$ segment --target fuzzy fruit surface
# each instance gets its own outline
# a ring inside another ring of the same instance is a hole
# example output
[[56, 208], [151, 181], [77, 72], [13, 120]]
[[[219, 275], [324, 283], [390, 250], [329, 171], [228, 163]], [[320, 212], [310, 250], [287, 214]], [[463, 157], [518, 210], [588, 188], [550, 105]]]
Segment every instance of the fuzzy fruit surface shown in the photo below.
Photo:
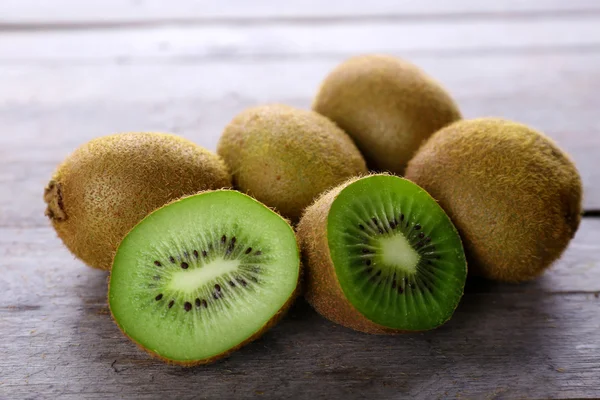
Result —
[[352, 137], [364, 156], [370, 169], [403, 175], [407, 163], [424, 141], [439, 129], [461, 118], [460, 112], [455, 102], [441, 85], [417, 67], [405, 60], [383, 55], [363, 55], [351, 58], [338, 66], [324, 80], [313, 103], [313, 109], [333, 121]]
[[136, 224], [152, 211], [177, 198], [200, 191], [231, 186], [231, 178], [222, 160], [215, 154], [189, 141], [174, 135], [154, 133], [126, 133], [97, 138], [81, 146], [68, 156], [58, 168], [45, 190], [44, 199], [47, 204], [46, 213], [58, 235], [71, 252], [90, 266], [102, 269], [110, 269], [112, 258], [120, 241]]
[[582, 183], [578, 171], [569, 157], [548, 137], [522, 124], [500, 119], [485, 118], [458, 122], [439, 131], [424, 145], [410, 162], [406, 171], [406, 177], [426, 189], [449, 214], [462, 236], [471, 271], [488, 278], [508, 282], [519, 282], [529, 280], [539, 275], [561, 255], [578, 229], [582, 207]]
[[235, 186], [294, 221], [298, 220], [303, 210], [323, 191], [344, 181], [350, 177], [367, 172], [365, 162], [361, 154], [348, 135], [326, 118], [312, 111], [302, 110], [282, 105], [269, 105], [249, 109], [236, 116], [225, 129], [218, 145], [218, 154], [223, 157], [232, 173]]

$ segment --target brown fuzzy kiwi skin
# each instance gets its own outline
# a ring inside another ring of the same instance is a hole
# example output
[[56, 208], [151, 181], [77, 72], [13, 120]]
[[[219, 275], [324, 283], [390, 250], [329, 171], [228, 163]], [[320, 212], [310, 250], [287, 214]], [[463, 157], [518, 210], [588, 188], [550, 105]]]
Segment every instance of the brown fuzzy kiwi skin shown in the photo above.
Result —
[[[107, 280], [108, 285], [107, 296], [107, 303], [109, 307], [111, 318], [120, 331], [139, 348], [151, 356], [173, 366], [191, 367], [210, 364], [227, 357], [236, 351], [264, 335], [270, 329], [276, 325], [287, 313], [298, 297], [302, 292], [304, 273], [303, 263], [300, 260], [298, 279], [295, 290], [279, 310], [279, 311], [256, 332], [246, 340], [220, 354], [214, 356], [207, 359], [190, 361], [179, 361], [166, 358], [146, 348], [141, 344], [136, 341], [123, 330], [115, 318], [110, 305], [110, 274]], [[291, 226], [289, 220], [283, 217], [271, 208], [266, 207], [272, 212], [278, 215], [288, 224], [295, 236], [295, 231]], [[184, 196], [174, 200], [163, 206], [164, 207], [184, 199], [191, 196]], [[228, 191], [228, 189], [220, 189], [216, 190], [207, 190], [194, 194], [196, 195], [204, 193], [223, 190]], [[146, 215], [140, 223], [150, 215]], [[249, 196], [253, 201], [258, 201]]]
[[215, 154], [187, 140], [175, 135], [143, 132], [118, 134], [97, 138], [77, 148], [57, 169], [45, 190], [44, 199], [47, 205], [46, 213], [58, 235], [73, 254], [92, 267], [106, 270], [110, 268], [113, 255], [120, 241], [130, 229], [151, 212], [176, 198], [204, 190], [231, 186], [231, 178], [223, 161]]
[[297, 227], [297, 234], [302, 253], [305, 271], [304, 286], [304, 297], [318, 313], [335, 323], [365, 333], [385, 335], [405, 333], [414, 333], [420, 331], [413, 331], [392, 329], [378, 324], [368, 319], [361, 313], [346, 299], [336, 274], [328, 247], [327, 228], [327, 221], [330, 208], [333, 202], [344, 188], [365, 176], [353, 178], [323, 194], [309, 207], [305, 211]]
[[296, 223], [304, 208], [311, 204], [319, 194], [353, 176], [367, 172], [366, 164], [360, 152], [348, 135], [327, 118], [317, 113], [279, 104], [274, 104], [247, 109], [235, 117], [225, 129], [218, 144], [217, 152], [224, 159], [233, 175], [234, 186], [241, 191], [249, 194]]
[[408, 162], [423, 142], [436, 131], [453, 122], [461, 119], [461, 114], [455, 102], [441, 85], [410, 62], [390, 56], [373, 54], [353, 57], [336, 67], [326, 78], [321, 85], [312, 107], [316, 111], [332, 120], [352, 137], [364, 156], [370, 169], [380, 171], [387, 171], [402, 175]]
[[406, 177], [421, 186], [436, 198], [455, 224], [465, 244], [465, 252], [473, 273], [494, 280], [516, 283], [533, 279], [543, 273], [562, 253], [578, 229], [582, 210], [582, 183], [578, 171], [569, 157], [549, 138], [525, 125], [497, 118], [484, 118], [457, 122], [441, 130], [425, 143], [408, 165]]

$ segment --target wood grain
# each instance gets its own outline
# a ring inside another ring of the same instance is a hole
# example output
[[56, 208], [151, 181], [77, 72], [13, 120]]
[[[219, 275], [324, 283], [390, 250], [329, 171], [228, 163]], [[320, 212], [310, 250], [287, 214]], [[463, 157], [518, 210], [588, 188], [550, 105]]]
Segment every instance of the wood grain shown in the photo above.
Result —
[[526, 285], [506, 285], [472, 282], [453, 319], [444, 327], [431, 332], [390, 337], [372, 336], [351, 331], [324, 320], [300, 300], [283, 322], [261, 339], [218, 364], [190, 369], [167, 366], [141, 352], [120, 333], [108, 316], [105, 299], [106, 274], [86, 267], [70, 257], [49, 228], [29, 229], [0, 229], [0, 252], [3, 272], [0, 276], [0, 321], [3, 355], [0, 359], [0, 398], [72, 399], [135, 398], [297, 398], [396, 398], [403, 395], [419, 398], [555, 398], [600, 396], [599, 332], [600, 328], [600, 269], [597, 255], [600, 250], [600, 220], [586, 220], [567, 253], [543, 278]]
[[366, 22], [362, 23], [345, 22], [316, 25], [311, 23], [297, 24], [279, 23], [255, 25], [224, 24], [208, 25], [150, 27], [130, 29], [88, 29], [74, 33], [68, 30], [37, 34], [29, 32], [6, 32], [0, 36], [0, 63], [47, 63], [58, 64], [111, 62], [134, 62], [142, 60], [189, 59], [244, 59], [321, 58], [344, 57], [363, 52], [399, 53], [405, 56], [429, 54], [452, 56], [464, 54], [529, 52], [560, 50], [564, 52], [583, 51], [598, 51], [600, 47], [600, 13], [563, 17], [512, 19], [476, 19], [459, 22], [451, 21]]
[[547, 133], [573, 156], [584, 180], [586, 209], [600, 211], [600, 124], [598, 120], [600, 65], [600, 4], [595, 0], [507, 0], [500, 2], [473, 0], [374, 0], [367, 2], [340, 0], [245, 1], [192, 0], [164, 2], [160, 0], [54, 0], [2, 0], [0, 8], [0, 286], [0, 399], [217, 398], [371, 399], [376, 398], [600, 398], [600, 218], [584, 218], [580, 230], [561, 259], [542, 278], [523, 285], [505, 285], [482, 280], [469, 280], [464, 298], [451, 322], [436, 331], [392, 337], [371, 336], [344, 329], [320, 317], [300, 300], [282, 322], [261, 339], [217, 364], [189, 369], [168, 366], [150, 358], [126, 339], [111, 321], [106, 304], [106, 273], [86, 268], [63, 247], [43, 215], [42, 189], [57, 164], [79, 145], [95, 137], [116, 132], [145, 130], [176, 132], [214, 151], [221, 129], [243, 108], [276, 101], [308, 109], [321, 80], [335, 65], [354, 53], [384, 52], [410, 59], [443, 83], [456, 98], [466, 117], [501, 116], [527, 123]]
[[3, 0], [0, 4], [0, 24], [9, 27], [28, 25], [88, 26], [92, 24], [123, 24], [198, 21], [204, 22], [218, 19], [257, 20], [262, 23], [269, 19], [310, 19], [315, 20], [336, 18], [408, 17], [457, 16], [488, 14], [503, 17], [507, 15], [527, 13], [546, 13], [591, 12], [600, 10], [596, 0], [571, 0], [567, 2], [560, 0], [505, 0], [501, 2], [487, 2], [476, 0], [424, 0], [420, 1], [404, 0], [374, 0], [366, 2], [339, 0], [332, 0], [325, 2], [318, 0], [293, 0], [282, 2], [274, 2], [270, 0], [255, 0], [251, 2], [243, 0], [232, 0], [225, 2], [217, 0], [201, 0], [171, 1], [167, 8], [161, 0], [128, 1], [114, 0], [91, 0], [84, 3], [76, 0], [55, 0], [51, 4], [43, 0]]
[[[307, 108], [322, 79], [341, 59], [327, 61], [217, 62], [165, 65], [124, 65], [37, 67], [0, 66], [0, 116], [3, 132], [0, 136], [0, 184], [11, 189], [0, 191], [0, 226], [44, 226], [42, 191], [57, 164], [79, 145], [95, 137], [117, 132], [143, 130], [165, 131], [180, 134], [214, 151], [222, 129], [235, 115], [246, 107], [269, 102], [280, 102]], [[586, 209], [600, 209], [600, 171], [597, 167], [597, 155], [600, 151], [600, 127], [597, 123], [597, 87], [588, 83], [600, 80], [600, 54], [571, 55], [567, 57], [559, 54], [521, 54], [508, 57], [500, 55], [443, 58], [421, 56], [411, 59], [445, 84], [456, 98], [466, 117], [500, 116], [529, 124], [547, 133], [573, 157], [583, 177]]]

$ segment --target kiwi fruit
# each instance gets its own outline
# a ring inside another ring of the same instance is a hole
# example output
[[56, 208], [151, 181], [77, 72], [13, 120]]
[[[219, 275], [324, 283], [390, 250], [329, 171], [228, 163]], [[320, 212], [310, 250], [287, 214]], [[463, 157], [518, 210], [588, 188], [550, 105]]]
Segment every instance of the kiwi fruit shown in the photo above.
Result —
[[323, 194], [307, 209], [298, 226], [298, 235], [306, 271], [305, 298], [320, 314], [334, 322], [359, 331], [381, 334], [428, 330], [439, 326], [450, 319], [462, 296], [467, 273], [467, 267], [460, 237], [449, 218], [433, 198], [424, 190], [408, 180], [391, 175], [379, 174], [353, 179]]
[[268, 105], [248, 109], [237, 115], [225, 129], [219, 142], [217, 151], [231, 170], [235, 187], [247, 193], [296, 222], [304, 209], [323, 191], [340, 183], [351, 177], [367, 171], [364, 159], [350, 138], [332, 122], [315, 112], [298, 109], [283, 105]]
[[437, 199], [456, 225], [462, 237], [471, 272], [495, 280], [510, 282], [519, 282], [529, 280], [539, 275], [561, 255], [578, 228], [582, 209], [582, 183], [576, 167], [566, 154], [546, 136], [522, 124], [494, 118], [459, 121], [435, 133], [409, 163], [405, 176], [421, 186]]
[[231, 189], [205, 192], [177, 200], [150, 214], [130, 231], [119, 246], [114, 259], [109, 282], [108, 300], [113, 319], [124, 333], [143, 349], [167, 362], [189, 366], [215, 361], [260, 336], [280, 319], [295, 298], [300, 276], [300, 254], [293, 229], [283, 218], [251, 197]]
[[313, 103], [313, 110], [329, 118], [351, 136], [365, 158], [370, 169], [403, 175], [407, 163], [422, 143], [435, 132], [441, 128], [461, 118], [461, 114], [455, 102], [439, 83], [435, 81], [414, 65], [404, 60], [384, 55], [363, 55], [348, 59], [332, 71], [323, 82]]
[[231, 178], [222, 160], [215, 154], [187, 140], [173, 135], [154, 133], [126, 133], [97, 138], [76, 149], [57, 169], [45, 190], [44, 197], [47, 207], [45, 212], [59, 236], [71, 252], [91, 267], [109, 270], [116, 247], [130, 229], [152, 211], [177, 198], [200, 191], [231, 186]]

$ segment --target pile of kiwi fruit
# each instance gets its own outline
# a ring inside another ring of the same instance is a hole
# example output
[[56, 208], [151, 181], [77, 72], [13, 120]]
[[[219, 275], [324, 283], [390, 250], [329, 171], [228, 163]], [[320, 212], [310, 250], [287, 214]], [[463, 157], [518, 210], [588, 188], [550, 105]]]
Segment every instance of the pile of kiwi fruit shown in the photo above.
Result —
[[215, 153], [175, 135], [159, 133], [125, 133], [97, 138], [79, 147], [60, 164], [44, 190], [45, 214], [68, 249], [90, 267], [109, 270], [108, 302], [113, 320], [123, 333], [144, 350], [168, 363], [189, 366], [214, 362], [255, 339], [279, 321], [300, 294], [326, 319], [355, 330], [379, 335], [432, 330], [450, 320], [463, 295], [467, 273], [503, 282], [523, 282], [539, 276], [562, 254], [579, 226], [582, 209], [582, 182], [573, 162], [550, 138], [525, 125], [498, 118], [463, 119], [455, 101], [439, 83], [408, 61], [382, 55], [363, 55], [346, 60], [325, 78], [309, 111], [279, 104], [257, 106], [239, 113], [224, 129]]

